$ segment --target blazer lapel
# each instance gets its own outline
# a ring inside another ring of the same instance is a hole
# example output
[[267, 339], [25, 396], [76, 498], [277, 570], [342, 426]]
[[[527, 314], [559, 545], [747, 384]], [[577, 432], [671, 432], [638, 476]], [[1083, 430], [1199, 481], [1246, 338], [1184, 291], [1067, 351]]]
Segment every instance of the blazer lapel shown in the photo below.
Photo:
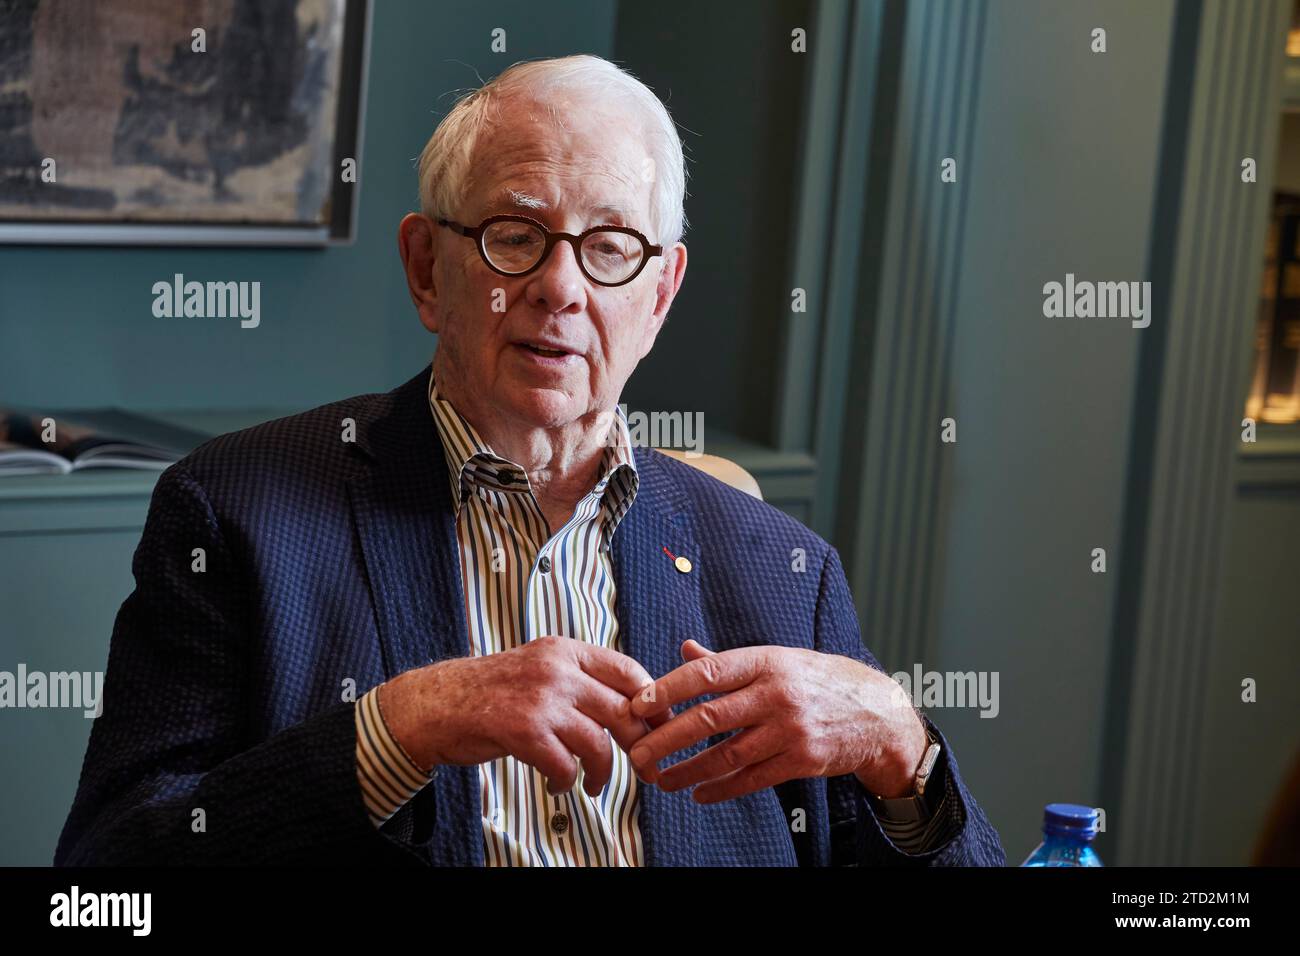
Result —
[[[377, 621], [387, 679], [407, 670], [469, 653], [454, 515], [440, 438], [427, 404], [428, 369], [388, 395], [377, 417], [359, 426], [358, 448], [369, 460], [349, 482], [349, 496]], [[432, 785], [415, 799], [423, 803], [430, 791], [441, 809], [432, 847], [435, 862], [454, 865], [483, 865], [477, 767], [441, 767]]]
[[[700, 575], [709, 569], [701, 567], [699, 550], [684, 496], [659, 464], [656, 451], [639, 447], [634, 449], [639, 477], [637, 496], [615, 531], [612, 544], [617, 613], [622, 651], [640, 662], [656, 680], [682, 664], [679, 647], [688, 637], [703, 641], [706, 634], [700, 603]], [[668, 793], [651, 784], [640, 784], [640, 821], [647, 866], [698, 866], [698, 830], [701, 807], [692, 800], [689, 789]], [[676, 556], [685, 556], [693, 562], [692, 572], [680, 572], [664, 548]], [[673, 756], [673, 763], [688, 758], [708, 746], [705, 740]]]

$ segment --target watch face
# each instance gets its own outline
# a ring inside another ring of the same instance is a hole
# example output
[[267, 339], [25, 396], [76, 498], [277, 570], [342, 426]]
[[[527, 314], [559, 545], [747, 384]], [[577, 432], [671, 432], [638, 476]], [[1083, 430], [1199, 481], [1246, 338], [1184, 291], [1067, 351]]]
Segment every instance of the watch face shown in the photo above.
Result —
[[932, 740], [931, 744], [924, 755], [917, 775], [920, 788], [923, 788], [937, 762], [941, 748], [940, 745]]

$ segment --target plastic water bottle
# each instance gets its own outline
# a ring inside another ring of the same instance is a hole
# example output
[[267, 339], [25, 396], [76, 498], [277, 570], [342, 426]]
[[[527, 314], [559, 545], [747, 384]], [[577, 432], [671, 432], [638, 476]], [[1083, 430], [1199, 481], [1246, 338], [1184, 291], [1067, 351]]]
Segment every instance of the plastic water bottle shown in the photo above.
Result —
[[1044, 840], [1023, 863], [1023, 867], [1100, 867], [1104, 865], [1090, 845], [1098, 831], [1099, 813], [1093, 808], [1079, 805], [1055, 803], [1045, 806], [1043, 827]]

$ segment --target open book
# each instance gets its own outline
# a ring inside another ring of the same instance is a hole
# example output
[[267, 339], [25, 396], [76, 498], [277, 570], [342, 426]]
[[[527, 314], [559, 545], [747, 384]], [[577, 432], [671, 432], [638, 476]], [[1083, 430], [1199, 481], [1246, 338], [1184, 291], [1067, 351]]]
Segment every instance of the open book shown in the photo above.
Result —
[[10, 409], [0, 409], [0, 476], [67, 473], [85, 468], [120, 468], [162, 471], [211, 436], [143, 416], [116, 410], [76, 411], [44, 415]]

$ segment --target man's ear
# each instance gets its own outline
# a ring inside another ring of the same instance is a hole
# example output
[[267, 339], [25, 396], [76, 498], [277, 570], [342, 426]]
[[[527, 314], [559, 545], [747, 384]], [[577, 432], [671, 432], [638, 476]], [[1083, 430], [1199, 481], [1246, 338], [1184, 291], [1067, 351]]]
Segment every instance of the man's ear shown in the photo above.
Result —
[[433, 222], [429, 218], [419, 213], [408, 213], [399, 223], [398, 244], [410, 295], [419, 315], [422, 324], [431, 332], [438, 333], [437, 291], [434, 275], [434, 266], [436, 259], [436, 240]]
[[687, 260], [686, 246], [682, 243], [678, 243], [665, 254], [663, 265], [657, 278], [655, 305], [652, 315], [652, 321], [647, 324], [646, 335], [638, 360], [649, 353], [662, 326], [684, 278]]

